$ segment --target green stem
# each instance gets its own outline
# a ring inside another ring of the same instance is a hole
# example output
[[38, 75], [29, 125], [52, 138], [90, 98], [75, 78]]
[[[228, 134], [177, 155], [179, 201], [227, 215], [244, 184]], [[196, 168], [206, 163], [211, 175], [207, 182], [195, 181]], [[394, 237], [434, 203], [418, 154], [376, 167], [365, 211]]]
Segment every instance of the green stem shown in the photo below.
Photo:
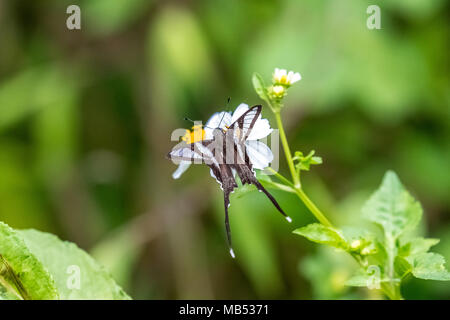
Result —
[[381, 286], [382, 291], [383, 291], [390, 300], [404, 300], [404, 299], [401, 294], [400, 289], [400, 283], [392, 283], [388, 282], [390, 283], [382, 283]]
[[295, 188], [300, 188], [301, 186], [300, 182], [299, 177], [295, 169], [294, 164], [291, 153], [285, 133], [281, 118], [280, 112], [279, 111], [275, 111], [274, 113], [279, 131], [282, 144], [286, 158], [290, 171], [294, 184]]
[[394, 289], [394, 294], [392, 300], [404, 300], [403, 296], [401, 294], [400, 287], [400, 283], [399, 283], [395, 284], [395, 285], [393, 289]]
[[395, 278], [395, 258], [396, 254], [395, 239], [389, 234], [385, 233], [385, 237], [387, 257], [387, 264], [386, 268], [387, 270], [387, 274], [390, 280], [386, 285], [386, 293], [391, 300], [402, 300], [403, 298], [400, 291], [400, 283], [395, 281], [394, 276]]
[[331, 223], [325, 216], [309, 198], [301, 188], [296, 188], [296, 193], [305, 205], [313, 214], [320, 223], [329, 227], [334, 227]]
[[274, 168], [268, 167], [269, 168], [265, 168], [270, 171], [278, 178], [285, 183], [291, 187], [295, 189], [295, 188], [294, 184], [282, 175], [273, 169]]
[[394, 277], [394, 271], [395, 247], [395, 241], [390, 234], [385, 233], [385, 238], [387, 257], [387, 265], [386, 270], [387, 268], [387, 274], [391, 280], [391, 284]]
[[295, 189], [289, 186], [283, 185], [285, 184], [276, 183], [272, 181], [262, 181], [260, 182], [264, 185], [262, 186], [266, 186], [266, 185], [270, 187], [271, 186], [277, 189], [287, 192], [291, 193], [295, 193]]

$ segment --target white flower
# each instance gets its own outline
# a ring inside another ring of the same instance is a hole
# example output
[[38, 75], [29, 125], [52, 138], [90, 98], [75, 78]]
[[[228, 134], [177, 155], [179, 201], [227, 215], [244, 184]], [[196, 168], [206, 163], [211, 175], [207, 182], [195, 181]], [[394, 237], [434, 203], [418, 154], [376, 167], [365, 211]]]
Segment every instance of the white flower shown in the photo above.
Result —
[[293, 71], [286, 72], [288, 70], [284, 69], [275, 68], [275, 70], [273, 74], [273, 82], [274, 84], [285, 85], [289, 86], [298, 81], [301, 80], [301, 76], [298, 72], [294, 73]]
[[[245, 143], [246, 145], [246, 151], [250, 161], [252, 164], [254, 169], [265, 169], [273, 160], [273, 154], [269, 147], [264, 143], [258, 140], [266, 137], [273, 131], [267, 119], [262, 119], [262, 115], [259, 115]], [[204, 135], [200, 135], [206, 140], [214, 138], [213, 133], [214, 129], [219, 128], [225, 130], [248, 110], [249, 108], [247, 104], [241, 103], [236, 109], [232, 115], [231, 112], [218, 112], [212, 115], [204, 127]], [[174, 179], [178, 179], [189, 167], [191, 163], [187, 161], [181, 161], [177, 169], [172, 176]], [[185, 137], [192, 134], [190, 131]]]
[[285, 95], [286, 91], [285, 87], [281, 85], [274, 85], [276, 86], [272, 86], [270, 90], [271, 95], [275, 98], [281, 98]]

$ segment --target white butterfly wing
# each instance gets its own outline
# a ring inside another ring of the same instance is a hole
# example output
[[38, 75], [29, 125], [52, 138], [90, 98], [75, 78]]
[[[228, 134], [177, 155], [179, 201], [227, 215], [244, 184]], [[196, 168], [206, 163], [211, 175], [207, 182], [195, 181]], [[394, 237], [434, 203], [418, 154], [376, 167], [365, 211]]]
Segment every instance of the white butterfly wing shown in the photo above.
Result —
[[253, 107], [246, 112], [233, 123], [228, 130], [232, 130], [236, 143], [242, 143], [247, 139], [251, 132], [256, 122], [260, 116], [262, 107], [261, 104]]
[[183, 161], [193, 163], [209, 163], [214, 161], [213, 153], [211, 151], [207, 146], [211, 143], [211, 139], [207, 141], [196, 142], [191, 144], [181, 143], [173, 148], [168, 154], [168, 158], [173, 160], [173, 161], [178, 163]]

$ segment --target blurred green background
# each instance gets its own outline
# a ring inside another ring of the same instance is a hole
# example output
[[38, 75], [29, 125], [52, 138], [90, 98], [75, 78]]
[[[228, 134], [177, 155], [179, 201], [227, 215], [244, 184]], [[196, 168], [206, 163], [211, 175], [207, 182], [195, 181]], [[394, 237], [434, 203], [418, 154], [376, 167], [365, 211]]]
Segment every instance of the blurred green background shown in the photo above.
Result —
[[[304, 299], [380, 298], [378, 292], [345, 287], [343, 283], [357, 267], [350, 258], [310, 243], [290, 231], [315, 220], [294, 195], [271, 191], [294, 221], [287, 225], [264, 196], [255, 191], [231, 199], [230, 215], [237, 260], [230, 259], [225, 239], [222, 193], [205, 166], [193, 166], [177, 181], [170, 177], [176, 166], [164, 158], [173, 145], [169, 135], [174, 129], [192, 126], [183, 117], [206, 120], [213, 113], [225, 108], [227, 97], [231, 97], [230, 110], [243, 101], [251, 105], [261, 103], [251, 86], [251, 74], [257, 70], [268, 82], [275, 66], [300, 72], [303, 79], [290, 90], [283, 116], [292, 149], [307, 152], [314, 148], [325, 162], [303, 175], [304, 188], [336, 225], [359, 224], [361, 204], [378, 186], [385, 171], [393, 168], [413, 195], [422, 202], [425, 212], [422, 232], [441, 239], [435, 250], [450, 260], [450, 152], [448, 0], [349, 1], [345, 0], [231, 0], [165, 1], [151, 0], [17, 1], [1, 0], [0, 5], [0, 220], [16, 228], [37, 228], [78, 244], [111, 270], [118, 283], [135, 299], [197, 298], [243, 299], [247, 298]], [[405, 298], [450, 299], [449, 284], [413, 279], [402, 288]], [[366, 9], [369, 4], [380, 4], [382, 30], [366, 29]], [[66, 7], [72, 3], [81, 6], [81, 30], [66, 29]], [[289, 174], [281, 156], [281, 173]], [[267, 108], [263, 114], [275, 125]]]

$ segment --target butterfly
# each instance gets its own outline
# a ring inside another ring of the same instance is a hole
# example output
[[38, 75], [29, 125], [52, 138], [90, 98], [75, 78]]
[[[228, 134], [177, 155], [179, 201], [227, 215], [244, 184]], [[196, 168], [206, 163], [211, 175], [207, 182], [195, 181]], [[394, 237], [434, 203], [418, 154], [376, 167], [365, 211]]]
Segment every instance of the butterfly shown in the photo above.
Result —
[[[183, 142], [174, 147], [167, 157], [173, 160], [180, 161], [184, 163], [204, 163], [210, 168], [211, 174], [219, 183], [224, 194], [225, 224], [227, 239], [231, 256], [235, 257], [232, 245], [228, 209], [230, 205], [230, 195], [238, 185], [235, 178], [236, 174], [243, 185], [248, 184], [254, 185], [259, 191], [264, 193], [283, 216], [291, 223], [291, 218], [285, 213], [275, 199], [262, 185], [257, 179], [254, 169], [254, 165], [251, 160], [252, 153], [248, 139], [258, 121], [261, 121], [261, 117], [262, 105], [257, 105], [247, 110], [228, 126], [220, 127], [224, 116], [230, 114], [224, 113], [217, 127], [213, 129], [212, 134], [205, 135], [200, 127], [194, 126], [194, 132], [183, 138]], [[197, 133], [197, 137], [193, 138], [192, 134]], [[227, 122], [232, 121], [228, 118]], [[242, 106], [241, 104], [236, 111]]]

